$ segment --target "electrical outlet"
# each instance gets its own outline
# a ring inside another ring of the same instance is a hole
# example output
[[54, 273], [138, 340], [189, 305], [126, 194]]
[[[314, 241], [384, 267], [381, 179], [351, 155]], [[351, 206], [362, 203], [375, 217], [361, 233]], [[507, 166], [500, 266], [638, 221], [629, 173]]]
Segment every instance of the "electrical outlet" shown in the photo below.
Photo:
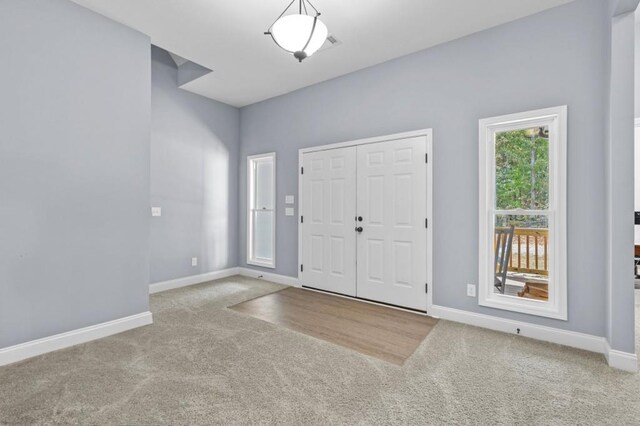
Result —
[[162, 214], [161, 207], [152, 207], [151, 210], [152, 216], [155, 217], [160, 217]]
[[193, 257], [192, 260], [191, 264], [193, 265], [191, 266], [197, 266], [198, 260], [198, 258], [197, 257]]
[[471, 297], [475, 297], [476, 295], [476, 285], [472, 284], [467, 284], [467, 296]]

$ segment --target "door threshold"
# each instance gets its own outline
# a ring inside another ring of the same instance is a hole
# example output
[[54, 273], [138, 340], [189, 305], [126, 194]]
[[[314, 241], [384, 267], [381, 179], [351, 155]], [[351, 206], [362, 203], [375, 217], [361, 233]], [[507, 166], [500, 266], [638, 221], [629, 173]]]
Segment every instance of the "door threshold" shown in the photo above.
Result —
[[306, 290], [333, 295], [339, 297], [346, 298], [359, 301], [366, 303], [387, 307], [394, 309], [403, 311], [422, 315], [429, 316], [426, 310], [421, 310], [404, 307], [396, 305], [363, 298], [343, 294], [326, 290], [311, 287], [303, 285], [302, 284], [301, 288]]

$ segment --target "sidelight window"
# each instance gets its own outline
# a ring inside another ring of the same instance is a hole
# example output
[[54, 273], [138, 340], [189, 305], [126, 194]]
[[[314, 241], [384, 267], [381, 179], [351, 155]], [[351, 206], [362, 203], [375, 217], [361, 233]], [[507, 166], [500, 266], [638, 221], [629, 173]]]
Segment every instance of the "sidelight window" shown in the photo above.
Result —
[[248, 213], [247, 236], [247, 264], [275, 268], [275, 157], [275, 153], [259, 155], [251, 156], [247, 158], [248, 186]]
[[566, 107], [558, 107], [480, 120], [480, 166], [479, 305], [567, 320], [566, 221]]

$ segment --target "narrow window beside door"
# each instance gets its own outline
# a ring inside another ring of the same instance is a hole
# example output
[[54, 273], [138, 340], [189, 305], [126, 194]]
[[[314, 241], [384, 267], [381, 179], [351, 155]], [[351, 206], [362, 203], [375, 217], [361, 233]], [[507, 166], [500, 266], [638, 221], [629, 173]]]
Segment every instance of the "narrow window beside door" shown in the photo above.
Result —
[[247, 163], [248, 200], [247, 249], [247, 264], [271, 268], [275, 268], [275, 153], [248, 156]]
[[566, 225], [566, 106], [546, 109], [480, 120], [480, 190], [479, 305], [566, 320], [567, 316]]

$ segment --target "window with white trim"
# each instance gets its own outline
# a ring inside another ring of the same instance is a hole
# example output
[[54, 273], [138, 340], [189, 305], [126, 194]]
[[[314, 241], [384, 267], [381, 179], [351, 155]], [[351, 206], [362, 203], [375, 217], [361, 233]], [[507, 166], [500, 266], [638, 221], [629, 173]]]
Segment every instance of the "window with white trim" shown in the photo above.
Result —
[[567, 319], [566, 224], [566, 193], [567, 107], [562, 106], [551, 108], [490, 118], [480, 120], [479, 184], [479, 305], [565, 320]]
[[275, 268], [275, 196], [276, 188], [275, 183], [276, 163], [276, 153], [249, 156], [247, 160], [248, 205], [247, 242], [247, 264], [271, 268]]

